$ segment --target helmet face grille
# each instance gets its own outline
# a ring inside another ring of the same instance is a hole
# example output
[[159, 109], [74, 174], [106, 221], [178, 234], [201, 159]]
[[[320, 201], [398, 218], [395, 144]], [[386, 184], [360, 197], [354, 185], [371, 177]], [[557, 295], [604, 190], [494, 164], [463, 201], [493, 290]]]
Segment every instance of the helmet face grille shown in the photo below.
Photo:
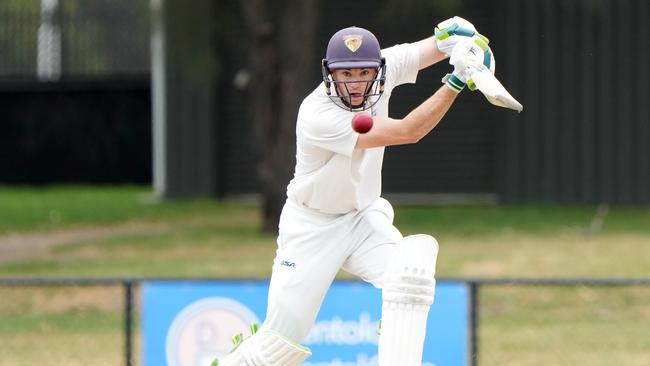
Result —
[[[327, 95], [336, 105], [343, 109], [350, 111], [362, 111], [371, 109], [379, 100], [384, 91], [385, 77], [385, 65], [383, 60], [378, 74], [374, 79], [359, 81], [337, 81], [332, 78], [326, 64], [323, 65], [323, 78]], [[365, 93], [362, 95], [363, 99], [362, 103], [358, 105], [353, 105], [349, 93], [348, 85], [353, 83], [366, 83]]]
[[[368, 30], [358, 27], [348, 27], [337, 32], [332, 36], [328, 44], [326, 56], [322, 63], [322, 73], [327, 95], [337, 106], [350, 111], [360, 111], [370, 109], [377, 103], [383, 92], [385, 79], [385, 61], [381, 54], [381, 49], [377, 38]], [[333, 80], [331, 74], [332, 70], [345, 69], [364, 69], [366, 68], [378, 69], [378, 74], [376, 78], [368, 81], [349, 81], [343, 82]], [[348, 83], [367, 83], [362, 103], [358, 105], [352, 105], [352, 99], [349, 95]], [[332, 92], [332, 83], [334, 87]]]

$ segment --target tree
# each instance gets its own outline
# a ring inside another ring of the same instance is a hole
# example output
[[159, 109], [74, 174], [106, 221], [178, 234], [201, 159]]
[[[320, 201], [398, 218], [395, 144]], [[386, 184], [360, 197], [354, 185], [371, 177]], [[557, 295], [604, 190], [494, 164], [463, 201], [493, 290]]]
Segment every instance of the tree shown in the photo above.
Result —
[[316, 0], [280, 0], [272, 2], [261, 0], [246, 0], [241, 4], [246, 24], [250, 31], [252, 42], [250, 56], [252, 72], [251, 94], [252, 120], [256, 133], [255, 138], [259, 153], [258, 172], [262, 197], [263, 232], [276, 233], [280, 214], [285, 199], [286, 185], [292, 176], [295, 157], [295, 121], [299, 105], [307, 90], [311, 87], [309, 76], [314, 69], [313, 50], [315, 28]]

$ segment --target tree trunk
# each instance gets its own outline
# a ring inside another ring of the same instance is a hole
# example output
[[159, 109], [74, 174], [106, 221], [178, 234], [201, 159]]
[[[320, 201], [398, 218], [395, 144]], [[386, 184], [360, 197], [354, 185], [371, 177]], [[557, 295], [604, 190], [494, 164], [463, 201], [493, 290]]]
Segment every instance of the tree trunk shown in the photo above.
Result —
[[286, 197], [286, 186], [291, 178], [295, 162], [295, 123], [299, 105], [306, 93], [311, 88], [309, 74], [319, 65], [313, 61], [313, 35], [315, 31], [315, 0], [289, 0], [269, 2], [264, 0], [247, 0], [242, 3], [245, 18], [252, 35], [252, 47], [250, 51], [252, 73], [251, 94], [252, 120], [255, 133], [255, 145], [259, 148], [258, 173], [261, 186], [263, 223], [262, 228], [263, 232], [277, 233], [280, 213]]

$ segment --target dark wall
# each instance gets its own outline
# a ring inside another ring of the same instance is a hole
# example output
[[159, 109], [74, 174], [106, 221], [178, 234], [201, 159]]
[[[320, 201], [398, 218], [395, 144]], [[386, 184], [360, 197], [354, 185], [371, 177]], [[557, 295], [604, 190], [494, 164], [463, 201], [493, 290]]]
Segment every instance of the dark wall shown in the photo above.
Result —
[[536, 0], [520, 1], [501, 1], [506, 27], [499, 40], [509, 47], [501, 58], [504, 66], [502, 74], [515, 95], [519, 96], [526, 109], [520, 116], [508, 115], [505, 132], [498, 141], [503, 157], [500, 176], [499, 193], [506, 201], [537, 201], [650, 203], [650, 97], [648, 93], [650, 56], [650, 34], [649, 30], [650, 6], [648, 0]]
[[151, 179], [151, 121], [149, 87], [149, 78], [124, 80], [45, 83], [34, 82], [0, 83], [0, 184], [90, 183], [149, 183]]
[[217, 62], [214, 17], [216, 2], [207, 0], [194, 2], [191, 7], [184, 0], [167, 0], [159, 3], [157, 11], [158, 19], [153, 21], [165, 36], [160, 56], [164, 65], [163, 76], [155, 80], [154, 84], [161, 96], [159, 108], [164, 111], [155, 123], [161, 136], [160, 145], [156, 148], [158, 156], [165, 156], [158, 162], [161, 170], [157, 172], [159, 181], [154, 182], [155, 192], [165, 198], [179, 199], [197, 197], [215, 197], [218, 190], [218, 153], [219, 137], [215, 129], [219, 122], [215, 110], [218, 105], [214, 103], [215, 88], [217, 88], [216, 67]]
[[[463, 92], [450, 111], [436, 128], [417, 144], [386, 148], [383, 174], [384, 178], [384, 192], [453, 193], [492, 193], [496, 191], [496, 129], [504, 112], [486, 103], [483, 97], [475, 93]], [[406, 2], [400, 3], [387, 1], [377, 2], [372, 19], [360, 16], [368, 7], [364, 4], [357, 4], [358, 8], [348, 12], [340, 5], [331, 4], [330, 12], [349, 15], [337, 20], [335, 24], [324, 25], [321, 39], [323, 50], [332, 33], [339, 28], [355, 24], [364, 25], [377, 34], [383, 48], [401, 43], [417, 41], [432, 35], [436, 23], [456, 15], [462, 15], [473, 22], [483, 33], [491, 35], [497, 32], [493, 6], [487, 2], [478, 0], [448, 2], [444, 5], [437, 2]], [[390, 112], [391, 117], [402, 117], [441, 87], [441, 78], [452, 69], [446, 60], [420, 72], [417, 83], [400, 86], [395, 90], [391, 99]]]
[[[604, 202], [631, 204], [650, 204], [650, 98], [647, 87], [650, 83], [648, 68], [650, 64], [649, 2], [645, 0], [504, 0], [496, 1], [464, 0], [451, 2], [381, 1], [348, 3], [322, 2], [316, 49], [324, 50], [330, 35], [338, 29], [351, 25], [364, 26], [376, 33], [383, 46], [420, 39], [430, 34], [436, 22], [454, 15], [461, 15], [472, 21], [489, 38], [497, 60], [497, 76], [526, 107], [521, 115], [492, 106], [478, 93], [464, 93], [440, 125], [428, 136], [416, 145], [387, 148], [384, 168], [384, 192], [495, 192], [502, 200], [511, 202], [534, 201], [591, 203]], [[444, 62], [420, 74], [418, 84], [397, 88], [391, 102], [391, 116], [402, 117], [439, 86], [439, 78], [450, 69]], [[255, 192], [254, 165], [232, 163], [228, 193]], [[247, 140], [237, 133], [247, 133], [255, 127], [249, 125], [244, 112], [233, 119], [238, 126], [227, 137], [232, 141], [245, 141], [232, 145], [232, 152], [247, 159]], [[314, 86], [320, 81], [318, 67], [314, 65]], [[245, 99], [245, 93], [234, 91], [240, 96], [231, 100]], [[236, 110], [245, 102], [228, 107]]]
[[[650, 203], [650, 97], [648, 93], [650, 56], [649, 7], [648, 0], [470, 0], [425, 2], [413, 1], [396, 2], [383, 0], [370, 2], [320, 2], [318, 30], [315, 42], [321, 58], [330, 35], [340, 28], [355, 24], [375, 31], [383, 46], [418, 40], [431, 34], [436, 23], [458, 13], [466, 17], [490, 38], [497, 62], [496, 74], [526, 108], [521, 115], [489, 105], [479, 93], [464, 92], [442, 123], [417, 145], [387, 148], [384, 170], [384, 192], [493, 192], [506, 201]], [[3, 132], [0, 136], [0, 183], [93, 182], [151, 182], [151, 130], [148, 81], [124, 83], [0, 84], [0, 116]], [[219, 195], [257, 193], [256, 158], [248, 95], [256, 80], [246, 81], [247, 34], [234, 14], [227, 25], [218, 27], [224, 37], [218, 41], [219, 82], [214, 97], [218, 187]], [[440, 86], [440, 78], [451, 69], [445, 62], [421, 73], [417, 84], [396, 88], [391, 103], [391, 116], [401, 117]], [[313, 65], [313, 88], [321, 81], [318, 64]]]
[[[388, 148], [385, 155], [384, 172], [384, 192], [465, 193], [496, 193], [497, 146], [498, 122], [504, 118], [504, 111], [490, 105], [478, 93], [464, 93], [441, 125], [418, 144]], [[498, 25], [491, 5], [479, 0], [447, 2], [443, 7], [435, 2], [401, 3], [383, 0], [370, 2], [319, 2], [319, 20], [315, 39], [305, 39], [304, 42], [314, 42], [317, 53], [314, 58], [318, 61], [322, 58], [331, 35], [339, 29], [352, 25], [368, 28], [377, 35], [383, 48], [400, 43], [417, 41], [430, 36], [438, 22], [457, 14], [463, 14], [470, 19], [486, 34], [494, 34]], [[249, 88], [255, 88], [255, 81], [251, 80], [246, 89], [236, 88], [235, 75], [246, 70], [246, 43], [239, 43], [240, 48], [235, 44], [232, 52], [224, 53], [221, 57], [230, 61], [224, 66], [223, 79], [219, 102], [222, 106], [220, 120], [228, 158], [224, 161], [225, 177], [224, 185], [228, 194], [254, 193], [257, 189], [255, 158], [251, 138], [255, 126], [251, 125], [247, 99]], [[390, 116], [402, 117], [441, 86], [440, 78], [452, 69], [445, 61], [420, 73], [417, 84], [401, 86], [394, 91], [390, 107]], [[312, 85], [303, 91], [304, 97], [321, 82], [320, 64], [314, 63], [312, 67]], [[236, 29], [227, 29], [227, 34], [239, 40], [247, 35]]]

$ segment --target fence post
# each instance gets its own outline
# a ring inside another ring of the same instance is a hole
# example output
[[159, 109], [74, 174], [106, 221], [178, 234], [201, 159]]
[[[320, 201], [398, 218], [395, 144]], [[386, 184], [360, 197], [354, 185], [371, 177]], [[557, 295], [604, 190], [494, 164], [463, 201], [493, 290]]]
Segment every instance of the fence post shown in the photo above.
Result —
[[132, 329], [133, 295], [133, 282], [129, 280], [124, 282], [125, 296], [125, 362], [126, 366], [132, 366], [132, 344], [133, 346], [132, 337]]
[[479, 361], [478, 356], [478, 336], [479, 310], [479, 283], [473, 282], [469, 282], [470, 288], [470, 300], [471, 304], [470, 315], [470, 348], [470, 366], [478, 366]]

